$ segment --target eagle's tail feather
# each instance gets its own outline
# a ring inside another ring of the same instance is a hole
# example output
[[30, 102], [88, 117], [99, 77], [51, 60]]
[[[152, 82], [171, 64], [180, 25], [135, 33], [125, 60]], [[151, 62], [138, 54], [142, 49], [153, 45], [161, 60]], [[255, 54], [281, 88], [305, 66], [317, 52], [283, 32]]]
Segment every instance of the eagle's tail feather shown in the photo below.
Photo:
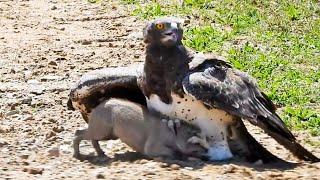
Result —
[[[320, 162], [320, 159], [318, 158], [306, 149], [299, 144], [296, 139], [297, 138], [285, 136], [287, 134], [280, 133], [271, 128], [264, 128], [264, 131], [268, 134], [280, 144], [290, 151], [291, 153], [301, 160], [313, 162]], [[275, 113], [276, 117], [279, 117], [276, 115]]]
[[[262, 127], [260, 123], [260, 126], [263, 130], [280, 144], [290, 151], [293, 155], [295, 155], [298, 159], [313, 162], [319, 162], [320, 160], [319, 158], [318, 158], [306, 149], [299, 144], [294, 136], [290, 131], [285, 125], [278, 115], [274, 112], [272, 115], [266, 118], [262, 116], [258, 117], [259, 122], [264, 122], [263, 126]], [[277, 123], [271, 123], [273, 122], [279, 122]]]
[[299, 144], [296, 140], [290, 140], [286, 138], [285, 138], [277, 133], [273, 132], [274, 131], [265, 130], [267, 134], [268, 134], [273, 138], [280, 144], [282, 145], [287, 149], [294, 155], [301, 160], [309, 161], [314, 163], [316, 162], [320, 162], [320, 159], [318, 158], [306, 149]]

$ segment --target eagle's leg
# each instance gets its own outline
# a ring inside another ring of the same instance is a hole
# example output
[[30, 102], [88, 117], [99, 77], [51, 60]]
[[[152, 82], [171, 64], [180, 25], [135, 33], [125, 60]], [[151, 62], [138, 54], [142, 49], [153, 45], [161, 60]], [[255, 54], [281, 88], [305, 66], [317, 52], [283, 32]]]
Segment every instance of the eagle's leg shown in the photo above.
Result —
[[258, 142], [256, 140], [247, 130], [241, 118], [236, 118], [233, 124], [231, 124], [228, 128], [228, 141], [231, 152], [235, 155], [241, 157], [245, 157], [247, 161], [252, 162], [252, 163], [261, 161], [264, 163], [269, 163], [278, 161], [282, 161], [280, 159], [271, 153], [267, 150]]

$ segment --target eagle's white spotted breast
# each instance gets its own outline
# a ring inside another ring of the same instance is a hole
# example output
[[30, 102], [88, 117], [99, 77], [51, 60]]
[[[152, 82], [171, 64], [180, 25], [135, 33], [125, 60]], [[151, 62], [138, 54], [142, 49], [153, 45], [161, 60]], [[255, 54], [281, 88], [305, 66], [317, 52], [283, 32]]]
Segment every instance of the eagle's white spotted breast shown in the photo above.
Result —
[[227, 126], [232, 123], [233, 116], [225, 112], [225, 111], [213, 108], [214, 109], [208, 109], [199, 101], [190, 96], [186, 95], [182, 98], [177, 95], [172, 93], [173, 100], [171, 104], [167, 104], [163, 103], [157, 95], [152, 94], [149, 99], [147, 97], [148, 108], [153, 109], [173, 119], [179, 119], [196, 125], [206, 134], [209, 139], [210, 146], [209, 155], [211, 158], [211, 160], [222, 160], [231, 158], [234, 155], [232, 155], [227, 142]]

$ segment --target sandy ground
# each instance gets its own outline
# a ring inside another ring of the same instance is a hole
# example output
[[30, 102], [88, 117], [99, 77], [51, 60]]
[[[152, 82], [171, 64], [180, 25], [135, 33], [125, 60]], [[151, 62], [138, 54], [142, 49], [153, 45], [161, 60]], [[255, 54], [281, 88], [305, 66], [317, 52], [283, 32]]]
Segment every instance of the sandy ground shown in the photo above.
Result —
[[[320, 164], [294, 163], [287, 165], [280, 164], [266, 165], [254, 165], [232, 160], [224, 162], [180, 161], [171, 161], [161, 162], [144, 158], [131, 150], [119, 141], [102, 142], [102, 147], [110, 159], [106, 161], [96, 158], [94, 151], [89, 142], [82, 142], [81, 147], [82, 153], [87, 154], [89, 158], [82, 162], [73, 158], [72, 142], [74, 131], [86, 125], [79, 113], [67, 110], [66, 103], [70, 87], [77, 81], [82, 74], [93, 69], [104, 67], [114, 67], [143, 61], [144, 57], [142, 40], [140, 34], [144, 22], [134, 17], [128, 16], [131, 9], [112, 0], [104, 7], [84, 1], [68, 0], [0, 0], [0, 138], [0, 179], [93, 179], [97, 178], [114, 179], [320, 179]], [[287, 160], [297, 162], [290, 154], [265, 135], [255, 128], [249, 127], [252, 134], [265, 144], [272, 152]], [[319, 141], [319, 137], [310, 137], [306, 132], [295, 132], [296, 136], [306, 147], [320, 157], [319, 147], [311, 146], [304, 143], [308, 141]]]

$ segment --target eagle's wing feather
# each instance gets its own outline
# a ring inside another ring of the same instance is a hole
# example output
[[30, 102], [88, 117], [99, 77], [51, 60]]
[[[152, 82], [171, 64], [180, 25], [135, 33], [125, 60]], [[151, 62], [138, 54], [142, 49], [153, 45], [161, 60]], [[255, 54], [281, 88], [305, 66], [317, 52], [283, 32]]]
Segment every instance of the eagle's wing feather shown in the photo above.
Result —
[[137, 83], [139, 77], [142, 72], [143, 65], [144, 64], [140, 63], [125, 67], [109, 68], [105, 68], [88, 72], [84, 74], [71, 90], [69, 95], [68, 106], [69, 109], [75, 109], [79, 110], [83, 113], [90, 113], [91, 109], [95, 107], [103, 101], [109, 98], [113, 97], [118, 98], [122, 98], [141, 103], [145, 103], [145, 98]]
[[185, 92], [211, 107], [222, 109], [234, 115], [247, 119], [252, 123], [264, 129], [267, 128], [271, 128], [289, 139], [295, 139], [291, 132], [288, 129], [280, 118], [274, 113], [275, 109], [272, 103], [261, 91], [256, 84], [256, 82], [245, 73], [213, 60], [205, 61], [197, 67], [184, 79], [183, 84]]

